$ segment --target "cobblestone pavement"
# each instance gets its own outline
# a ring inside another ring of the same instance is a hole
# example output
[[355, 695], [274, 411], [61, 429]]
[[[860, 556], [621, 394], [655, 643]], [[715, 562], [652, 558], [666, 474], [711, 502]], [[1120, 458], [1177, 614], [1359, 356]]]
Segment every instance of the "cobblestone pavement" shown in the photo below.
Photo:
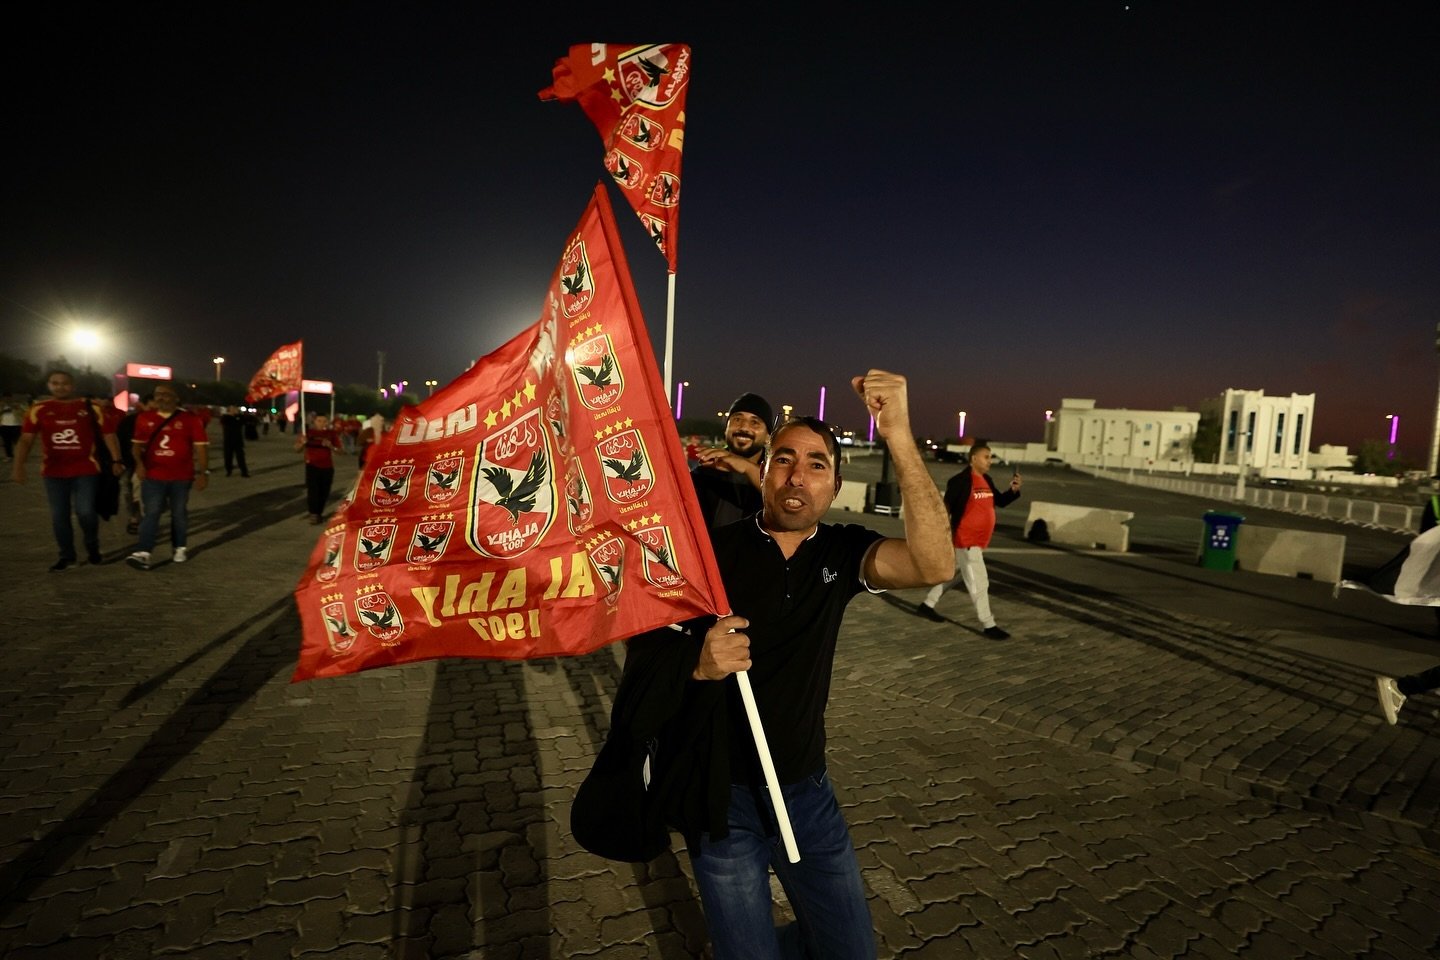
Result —
[[[642, 867], [606, 862], [579, 849], [568, 833], [569, 801], [604, 734], [622, 652], [618, 645], [581, 658], [517, 663], [447, 660], [291, 685], [299, 630], [290, 594], [316, 533], [303, 519], [302, 469], [283, 434], [250, 444], [252, 479], [218, 477], [192, 500], [191, 562], [138, 572], [119, 562], [131, 546], [115, 520], [104, 526], [105, 565], [45, 574], [53, 555], [41, 485], [0, 483], [5, 663], [0, 686], [0, 951], [5, 958], [684, 958], [704, 955], [706, 935], [682, 845]], [[997, 644], [980, 636], [963, 592], [940, 602], [947, 624], [914, 617], [920, 590], [855, 600], [843, 635], [830, 714], [830, 766], [859, 850], [882, 957], [1323, 957], [1430, 958], [1440, 949], [1440, 841], [1435, 699], [1412, 699], [1391, 728], [1376, 713], [1370, 673], [1432, 663], [1440, 645], [1423, 636], [1430, 611], [1398, 610], [1361, 594], [1333, 598], [1326, 585], [1203, 570], [1160, 551], [1099, 555], [1024, 544], [1009, 519], [990, 557], [996, 613], [1014, 638]], [[1026, 495], [1064, 501], [1034, 476]], [[894, 518], [846, 516], [890, 531]], [[355, 476], [347, 457], [336, 483]]]

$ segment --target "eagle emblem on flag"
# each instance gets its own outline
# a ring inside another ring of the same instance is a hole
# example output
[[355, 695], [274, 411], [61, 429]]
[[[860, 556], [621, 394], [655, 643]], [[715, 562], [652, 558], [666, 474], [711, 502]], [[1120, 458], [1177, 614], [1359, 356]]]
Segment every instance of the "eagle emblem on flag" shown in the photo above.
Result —
[[410, 493], [410, 482], [414, 467], [413, 463], [386, 463], [378, 468], [373, 479], [370, 497], [372, 504], [378, 507], [389, 509], [404, 503]]
[[607, 604], [614, 605], [618, 602], [623, 584], [625, 550], [623, 542], [619, 537], [609, 535], [588, 550], [588, 556], [597, 574], [598, 581], [603, 587], [603, 597]]
[[415, 525], [407, 554], [407, 562], [414, 564], [431, 564], [442, 558], [449, 543], [454, 525], [454, 520], [422, 520]]
[[345, 535], [345, 529], [343, 526], [333, 532], [327, 533], [322, 558], [316, 569], [315, 578], [318, 582], [327, 583], [338, 578], [344, 545]]
[[593, 504], [588, 484], [579, 463], [572, 461], [567, 476], [565, 487], [565, 496], [568, 524], [572, 535], [578, 536], [590, 526], [593, 515]]
[[388, 594], [382, 589], [356, 597], [354, 604], [358, 619], [383, 646], [396, 646], [404, 630], [404, 622], [398, 609]]
[[618, 402], [625, 390], [625, 379], [617, 359], [612, 340], [608, 334], [601, 333], [575, 343], [572, 352], [572, 373], [581, 403], [589, 410], [604, 410]]
[[637, 429], [628, 429], [603, 440], [594, 448], [603, 471], [607, 495], [612, 502], [623, 505], [635, 503], [645, 498], [655, 484], [654, 472], [641, 435]]
[[560, 264], [560, 289], [562, 312], [566, 318], [574, 318], [589, 308], [594, 299], [593, 279], [583, 241], [578, 241], [567, 248]]
[[425, 499], [434, 504], [443, 504], [449, 502], [458, 494], [464, 467], [464, 458], [460, 454], [435, 460], [429, 466], [426, 476]]
[[671, 589], [683, 585], [686, 581], [679, 569], [675, 559], [675, 552], [668, 527], [661, 525], [653, 525], [635, 530], [633, 534], [642, 547], [644, 556], [644, 577], [650, 584], [663, 589]]
[[554, 520], [557, 499], [549, 434], [541, 419], [542, 411], [537, 407], [485, 438], [479, 448], [471, 498], [471, 521], [468, 534], [470, 546], [483, 555], [499, 559], [509, 559], [528, 551], [544, 537]]
[[335, 594], [337, 598], [322, 605], [321, 611], [326, 629], [329, 646], [332, 652], [345, 653], [354, 645], [357, 635], [349, 622], [345, 602]]
[[395, 521], [388, 522], [373, 522], [362, 525], [358, 530], [355, 557], [355, 569], [359, 572], [368, 572], [388, 563], [398, 525]]

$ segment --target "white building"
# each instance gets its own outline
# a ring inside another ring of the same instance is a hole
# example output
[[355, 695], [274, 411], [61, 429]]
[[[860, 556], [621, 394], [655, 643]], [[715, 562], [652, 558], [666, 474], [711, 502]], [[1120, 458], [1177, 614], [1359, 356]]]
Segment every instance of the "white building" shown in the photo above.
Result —
[[1046, 425], [1045, 445], [1049, 452], [1069, 462], [1087, 466], [1177, 469], [1192, 461], [1191, 447], [1200, 418], [1199, 412], [1182, 410], [1156, 411], [1096, 408], [1094, 400], [1066, 398]]
[[1219, 464], [1256, 470], [1265, 477], [1299, 477], [1307, 472], [1315, 394], [1292, 394], [1288, 397], [1267, 397], [1263, 390], [1227, 389], [1222, 396]]

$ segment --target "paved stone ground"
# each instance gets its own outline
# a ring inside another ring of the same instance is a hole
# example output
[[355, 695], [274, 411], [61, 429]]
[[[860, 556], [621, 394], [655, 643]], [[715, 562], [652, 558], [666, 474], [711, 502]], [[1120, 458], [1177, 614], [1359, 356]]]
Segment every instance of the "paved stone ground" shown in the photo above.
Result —
[[[0, 483], [5, 669], [0, 675], [0, 955], [9, 958], [680, 958], [704, 956], [706, 935], [682, 846], [641, 867], [609, 863], [580, 850], [568, 833], [569, 800], [603, 737], [622, 652], [615, 646], [582, 658], [518, 663], [447, 660], [291, 685], [299, 628], [289, 595], [316, 533], [303, 520], [302, 467], [276, 434], [250, 446], [253, 478], [223, 478], [192, 499], [191, 563], [136, 572], [118, 561], [130, 549], [113, 520], [104, 530], [107, 564], [46, 575], [52, 553], [41, 486]], [[996, 612], [1015, 638], [999, 644], [980, 637], [964, 594], [944, 598], [945, 625], [913, 617], [919, 590], [855, 600], [844, 632], [830, 717], [831, 767], [859, 848], [882, 957], [1419, 957], [1440, 951], [1440, 798], [1435, 699], [1408, 702], [1394, 729], [1376, 715], [1369, 674], [1433, 661], [1424, 617], [1362, 597], [1332, 599], [1323, 585], [1201, 570], [1161, 551], [1102, 556], [1023, 544], [1010, 525], [990, 555]], [[1345, 651], [1315, 638], [1362, 633]], [[846, 516], [889, 530], [894, 518]], [[1035, 476], [1026, 494], [1045, 499], [1045, 480]]]

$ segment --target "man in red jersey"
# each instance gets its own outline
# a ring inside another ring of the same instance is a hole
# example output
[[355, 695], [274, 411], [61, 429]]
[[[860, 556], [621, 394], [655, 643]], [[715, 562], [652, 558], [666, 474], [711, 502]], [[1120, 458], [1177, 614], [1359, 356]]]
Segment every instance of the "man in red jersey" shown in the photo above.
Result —
[[304, 458], [309, 524], [319, 524], [323, 520], [325, 504], [330, 494], [334, 476], [334, 465], [333, 452], [342, 449], [337, 431], [329, 426], [328, 416], [315, 415], [310, 428], [302, 431], [295, 441], [295, 450], [303, 452]]
[[99, 517], [96, 508], [100, 466], [95, 454], [98, 437], [109, 449], [111, 468], [118, 476], [124, 468], [115, 434], [116, 420], [113, 409], [75, 395], [74, 380], [68, 372], [56, 370], [47, 374], [46, 383], [51, 395], [34, 403], [24, 416], [12, 467], [13, 480], [20, 485], [26, 482], [25, 462], [38, 436], [42, 447], [42, 475], [51, 512], [52, 528], [60, 558], [49, 569], [55, 573], [76, 564], [77, 557], [70, 515], [72, 508], [79, 523], [90, 564], [102, 563], [98, 538]]
[[172, 560], [176, 563], [187, 562], [188, 500], [191, 488], [204, 490], [208, 483], [208, 441], [203, 420], [199, 415], [179, 408], [179, 395], [173, 386], [164, 383], [153, 391], [153, 408], [142, 413], [136, 421], [133, 441], [136, 477], [140, 479], [143, 508], [137, 548], [126, 561], [138, 569], [149, 569], [153, 550], [157, 539], [160, 514], [168, 502], [171, 515]]
[[1013, 473], [1007, 490], [999, 491], [989, 474], [993, 458], [987, 440], [976, 440], [969, 453], [969, 467], [952, 477], [947, 484], [944, 499], [950, 517], [957, 573], [954, 579], [932, 588], [916, 610], [917, 615], [942, 623], [945, 619], [934, 608], [945, 591], [963, 583], [972, 599], [985, 637], [996, 640], [1008, 639], [1009, 633], [998, 626], [992, 613], [988, 596], [989, 582], [982, 551], [989, 545], [996, 524], [995, 509], [1004, 507], [1019, 497], [1022, 482], [1018, 469]]

